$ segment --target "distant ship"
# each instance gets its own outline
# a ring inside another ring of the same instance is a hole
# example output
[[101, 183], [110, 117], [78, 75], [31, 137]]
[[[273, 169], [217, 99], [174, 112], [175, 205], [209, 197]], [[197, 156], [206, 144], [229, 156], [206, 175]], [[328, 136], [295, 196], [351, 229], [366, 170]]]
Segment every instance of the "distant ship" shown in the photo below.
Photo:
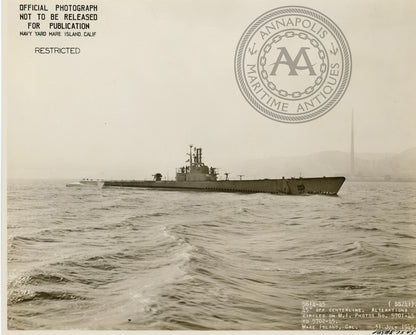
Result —
[[191, 144], [189, 154], [188, 165], [181, 167], [177, 169], [175, 181], [162, 180], [162, 173], [155, 173], [152, 181], [138, 180], [110, 180], [104, 181], [104, 187], [130, 187], [179, 190], [195, 190], [225, 192], [260, 193], [285, 194], [289, 195], [312, 194], [336, 195], [344, 182], [346, 177], [289, 178], [272, 179], [240, 180], [229, 180], [227, 172], [225, 180], [218, 180], [218, 174], [216, 168], [209, 167], [202, 162], [202, 148], [193, 148]]
[[78, 182], [74, 182], [66, 184], [67, 187], [75, 187], [92, 186], [99, 186], [99, 187], [103, 186], [104, 183], [103, 180], [93, 179], [84, 178]]

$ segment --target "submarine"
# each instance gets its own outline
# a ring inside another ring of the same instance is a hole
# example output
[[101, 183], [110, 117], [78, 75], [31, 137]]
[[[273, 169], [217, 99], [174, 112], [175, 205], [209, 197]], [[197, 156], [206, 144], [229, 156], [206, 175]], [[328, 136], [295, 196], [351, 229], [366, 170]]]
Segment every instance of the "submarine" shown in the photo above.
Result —
[[225, 174], [226, 180], [218, 180], [218, 173], [216, 168], [205, 165], [202, 160], [202, 148], [195, 148], [190, 144], [187, 163], [189, 164], [177, 169], [175, 180], [162, 180], [162, 173], [155, 173], [152, 180], [105, 180], [102, 187], [127, 187], [168, 190], [193, 190], [219, 192], [254, 193], [266, 193], [288, 195], [316, 194], [327, 195], [337, 195], [346, 178], [344, 177], [334, 177], [296, 178], [266, 179], [242, 180], [232, 180], [228, 178], [228, 173]]

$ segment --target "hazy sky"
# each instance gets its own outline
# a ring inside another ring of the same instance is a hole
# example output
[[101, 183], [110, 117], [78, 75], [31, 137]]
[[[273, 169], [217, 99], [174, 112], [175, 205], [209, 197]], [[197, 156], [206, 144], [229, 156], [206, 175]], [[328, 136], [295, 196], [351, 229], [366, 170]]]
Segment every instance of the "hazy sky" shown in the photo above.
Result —
[[[156, 171], [174, 173], [175, 168], [184, 164], [189, 143], [202, 147], [207, 163], [223, 167], [232, 162], [271, 156], [301, 155], [328, 150], [349, 151], [351, 113], [354, 109], [356, 152], [399, 152], [416, 146], [416, 127], [415, 105], [416, 69], [414, 62], [416, 51], [416, 1], [357, 1], [296, 1], [295, 5], [303, 5], [320, 11], [331, 18], [343, 31], [351, 48], [353, 67], [351, 82], [345, 95], [335, 108], [319, 119], [303, 124], [283, 124], [266, 118], [255, 111], [245, 100], [239, 90], [234, 75], [234, 52], [240, 37], [251, 21], [270, 9], [295, 3], [290, 1], [150, 0], [99, 1], [99, 22], [91, 24], [97, 32], [96, 38], [19, 37], [24, 25], [19, 19], [18, 2], [6, 0], [5, 17], [4, 73], [6, 80], [3, 85], [8, 176], [12, 178], [25, 177], [62, 177], [143, 178]], [[80, 55], [40, 55], [33, 53], [36, 46], [77, 46], [82, 50]], [[52, 7], [52, 1], [40, 1]]]

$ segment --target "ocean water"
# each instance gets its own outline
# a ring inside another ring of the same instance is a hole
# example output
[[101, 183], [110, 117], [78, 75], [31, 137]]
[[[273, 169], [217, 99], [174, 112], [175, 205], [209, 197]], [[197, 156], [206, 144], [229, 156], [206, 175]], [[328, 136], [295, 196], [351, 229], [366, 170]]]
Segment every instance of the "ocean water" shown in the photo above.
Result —
[[[367, 310], [375, 306], [386, 306], [389, 301], [416, 301], [416, 183], [346, 182], [337, 197], [315, 195], [303, 196], [167, 191], [94, 187], [66, 188], [66, 181], [45, 181], [10, 181], [8, 187], [7, 257], [8, 275], [8, 329], [75, 329], [98, 330], [111, 329], [144, 330], [166, 329], [259, 330], [302, 329], [302, 306], [307, 302], [319, 301], [334, 307], [358, 307]], [[358, 329], [374, 329], [377, 323], [416, 324], [409, 314], [405, 319], [383, 321], [372, 318], [354, 318], [347, 321]]]

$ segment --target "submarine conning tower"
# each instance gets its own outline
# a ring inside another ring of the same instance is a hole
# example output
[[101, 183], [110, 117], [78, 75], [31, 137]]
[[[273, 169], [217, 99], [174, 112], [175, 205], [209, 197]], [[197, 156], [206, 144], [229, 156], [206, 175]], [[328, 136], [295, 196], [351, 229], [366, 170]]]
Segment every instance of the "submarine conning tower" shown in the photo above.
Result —
[[190, 145], [190, 150], [188, 154], [189, 158], [186, 162], [189, 162], [189, 165], [184, 166], [177, 169], [176, 176], [176, 181], [217, 181], [217, 173], [215, 168], [206, 166], [202, 161], [202, 148], [193, 148], [193, 145]]

